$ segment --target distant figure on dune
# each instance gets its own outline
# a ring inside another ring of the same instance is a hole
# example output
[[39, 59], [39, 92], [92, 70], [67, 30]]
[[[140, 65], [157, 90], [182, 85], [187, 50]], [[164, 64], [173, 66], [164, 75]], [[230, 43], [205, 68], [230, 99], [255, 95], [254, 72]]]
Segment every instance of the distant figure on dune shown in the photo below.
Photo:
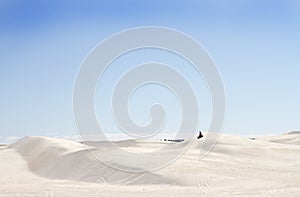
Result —
[[199, 136], [198, 134], [197, 139], [199, 139], [203, 137], [204, 137], [201, 131], [199, 131]]

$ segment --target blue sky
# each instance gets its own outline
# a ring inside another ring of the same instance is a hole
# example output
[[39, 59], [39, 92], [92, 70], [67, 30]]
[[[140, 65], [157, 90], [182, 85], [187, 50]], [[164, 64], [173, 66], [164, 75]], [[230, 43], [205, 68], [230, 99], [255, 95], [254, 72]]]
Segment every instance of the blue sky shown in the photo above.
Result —
[[[52, 1], [25, 1], [3, 0], [0, 4], [0, 48], [1, 56], [0, 63], [1, 113], [0, 136], [48, 135], [76, 135], [72, 110], [72, 94], [75, 78], [82, 61], [89, 51], [101, 41], [110, 35], [125, 29], [141, 26], [162, 26], [177, 29], [190, 35], [204, 46], [218, 65], [225, 86], [227, 99], [226, 116], [223, 132], [228, 133], [253, 136], [268, 134], [277, 134], [287, 131], [300, 129], [300, 93], [299, 89], [300, 79], [300, 5], [299, 1], [188, 1], [133, 1]], [[203, 108], [203, 124], [199, 127], [205, 130], [209, 121], [209, 102], [204, 87], [199, 89], [199, 95]], [[140, 123], [148, 122], [145, 111], [133, 106], [133, 113]], [[201, 87], [201, 79], [194, 76], [192, 71], [186, 71], [186, 77]], [[176, 115], [170, 118], [168, 130], [172, 130], [178, 119]], [[116, 131], [109, 118], [105, 122], [109, 131]], [[168, 93], [162, 93], [164, 100], [173, 100], [172, 96]], [[174, 106], [170, 105], [171, 114], [178, 112], [176, 102]], [[144, 92], [137, 93], [136, 102], [143, 98]], [[145, 100], [146, 105], [157, 98]], [[154, 87], [151, 91], [160, 92], [159, 88]], [[107, 75], [108, 80], [116, 70]], [[110, 117], [106, 113], [98, 116]], [[180, 69], [179, 60], [175, 66]], [[106, 90], [111, 86], [107, 85]]]

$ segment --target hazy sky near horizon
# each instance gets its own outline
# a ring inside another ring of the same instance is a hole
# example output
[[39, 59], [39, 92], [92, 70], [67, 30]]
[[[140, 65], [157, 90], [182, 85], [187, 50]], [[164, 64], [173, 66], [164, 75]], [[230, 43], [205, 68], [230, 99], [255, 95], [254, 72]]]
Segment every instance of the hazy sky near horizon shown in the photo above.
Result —
[[[176, 1], [115, 1], [31, 1], [2, 0], [0, 4], [0, 74], [1, 97], [0, 104], [0, 136], [49, 135], [76, 135], [72, 109], [72, 95], [73, 87], [80, 64], [89, 51], [105, 38], [122, 30], [140, 26], [161, 26], [177, 29], [193, 37], [207, 50], [217, 64], [224, 83], [226, 94], [226, 115], [223, 132], [242, 135], [278, 134], [292, 130], [300, 130], [300, 57], [300, 1], [249, 1]], [[198, 96], [202, 99], [203, 113], [200, 128], [205, 130], [209, 121], [209, 110], [204, 106], [210, 106], [207, 95], [202, 97], [203, 83], [191, 70], [182, 70], [193, 83], [199, 83]], [[133, 117], [143, 124], [148, 123], [146, 108], [139, 108], [144, 104], [133, 105], [141, 100], [147, 105], [156, 99], [143, 98], [144, 90], [136, 95], [132, 102]], [[178, 112], [178, 105], [170, 93], [163, 93], [159, 87], [149, 87], [155, 95], [161, 95], [171, 114]], [[178, 124], [178, 115], [169, 117], [168, 130], [172, 133], [173, 125]], [[107, 128], [114, 132], [113, 122], [105, 120]], [[107, 77], [108, 79], [119, 69], [115, 67]], [[153, 56], [155, 52], [147, 52], [148, 56]], [[175, 65], [179, 70], [181, 65]], [[110, 117], [104, 113], [102, 116]]]

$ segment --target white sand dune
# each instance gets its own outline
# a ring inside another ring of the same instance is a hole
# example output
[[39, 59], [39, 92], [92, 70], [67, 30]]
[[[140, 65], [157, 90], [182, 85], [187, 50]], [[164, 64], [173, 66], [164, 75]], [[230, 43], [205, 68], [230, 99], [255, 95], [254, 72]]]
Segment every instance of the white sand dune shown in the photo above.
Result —
[[[170, 165], [154, 172], [136, 173], [125, 172], [111, 168], [100, 162], [86, 149], [86, 145], [75, 142], [45, 137], [26, 137], [8, 146], [0, 146], [0, 195], [14, 195], [25, 193], [43, 196], [47, 192], [54, 196], [178, 196], [296, 196], [300, 196], [300, 148], [299, 143], [300, 133], [294, 132], [278, 136], [260, 138], [255, 140], [229, 135], [221, 135], [214, 149], [204, 158], [199, 156], [202, 140], [193, 142], [189, 150], [179, 159]], [[127, 140], [114, 143], [126, 150], [147, 152], [165, 146], [164, 142], [152, 140]], [[88, 142], [90, 150], [104, 151], [107, 142]], [[180, 146], [185, 143], [174, 143], [174, 146]]]
[[283, 134], [280, 136], [273, 136], [265, 137], [261, 138], [261, 140], [265, 140], [266, 141], [279, 143], [286, 144], [300, 145], [300, 131], [294, 131], [290, 132]]
[[[58, 139], [42, 137], [26, 137], [10, 145], [9, 148], [15, 149], [25, 160], [28, 164], [29, 169], [36, 174], [51, 179], [66, 179], [79, 181], [103, 183], [124, 184], [166, 184], [169, 182], [164, 178], [159, 175], [148, 172], [149, 173], [133, 173], [120, 171], [107, 166], [99, 161], [89, 153], [89, 151], [97, 148], [90, 147], [88, 151], [85, 145], [75, 142]], [[133, 139], [131, 143], [135, 143]]]

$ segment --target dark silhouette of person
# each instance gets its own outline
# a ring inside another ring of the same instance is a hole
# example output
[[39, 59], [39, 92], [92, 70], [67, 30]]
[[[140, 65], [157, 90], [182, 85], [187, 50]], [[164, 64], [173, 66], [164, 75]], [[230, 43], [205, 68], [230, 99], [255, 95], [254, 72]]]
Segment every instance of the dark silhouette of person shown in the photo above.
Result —
[[204, 137], [201, 131], [199, 131], [199, 136], [198, 134], [197, 139], [199, 139], [203, 137]]

